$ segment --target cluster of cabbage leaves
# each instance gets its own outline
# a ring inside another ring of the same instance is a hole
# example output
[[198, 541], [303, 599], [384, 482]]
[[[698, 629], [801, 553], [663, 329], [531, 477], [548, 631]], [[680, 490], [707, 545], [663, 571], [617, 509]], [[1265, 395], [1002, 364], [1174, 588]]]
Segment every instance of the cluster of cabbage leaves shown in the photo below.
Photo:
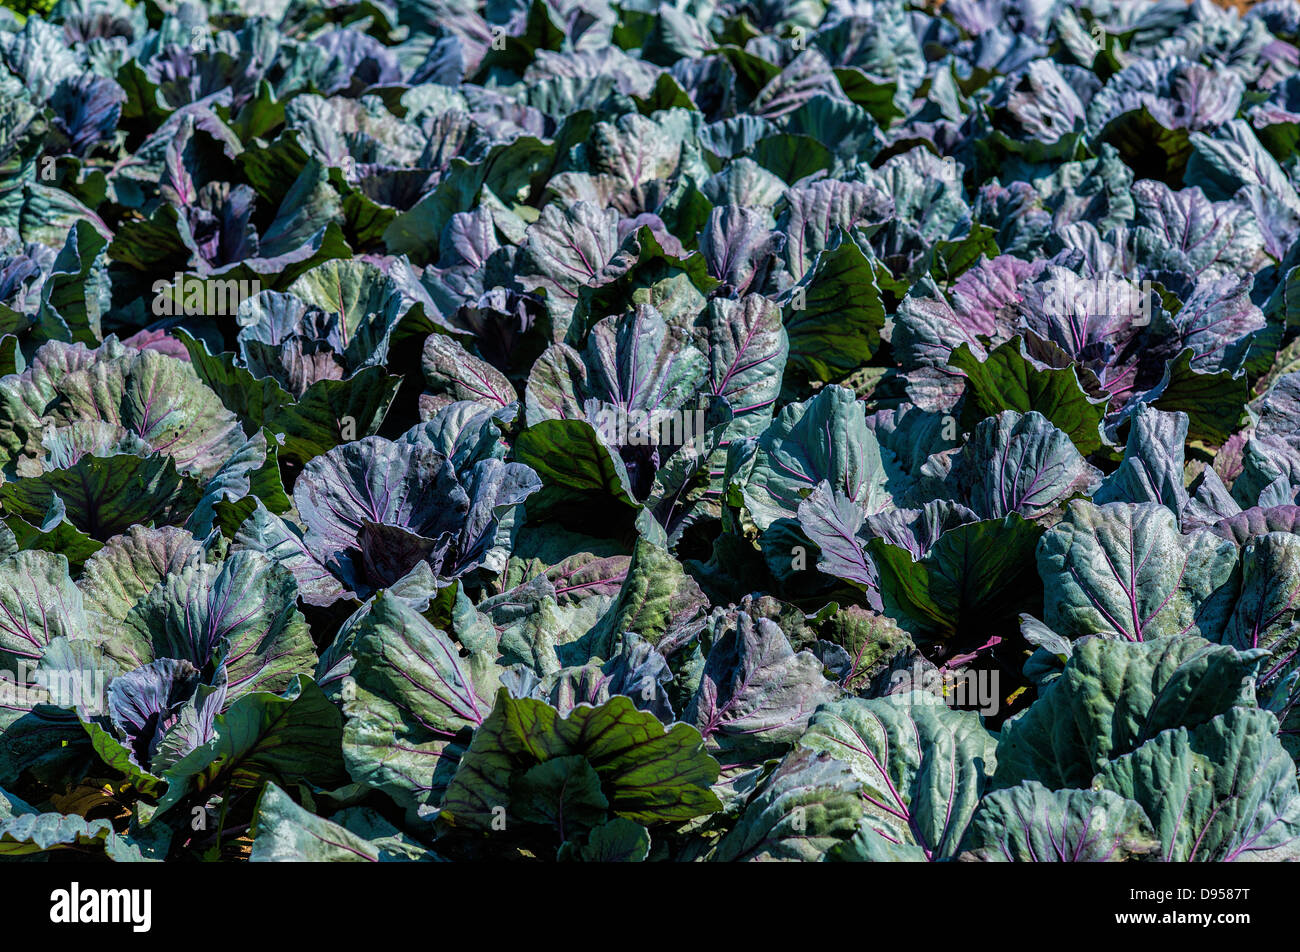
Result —
[[60, 0], [44, 15], [0, 14], [0, 857], [76, 852], [115, 860], [314, 859], [1197, 861], [1293, 858], [1300, 847], [1300, 738], [1300, 3], [1268, 0], [1243, 15], [1197, 0], [949, 0], [937, 10], [898, 0], [211, 0]]

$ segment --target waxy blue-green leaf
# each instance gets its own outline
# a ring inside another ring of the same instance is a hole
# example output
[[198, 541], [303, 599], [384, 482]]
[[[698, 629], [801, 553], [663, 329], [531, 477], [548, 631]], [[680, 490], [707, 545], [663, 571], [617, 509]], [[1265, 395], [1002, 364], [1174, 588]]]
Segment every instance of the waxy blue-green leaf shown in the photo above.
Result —
[[1061, 675], [1041, 690], [1040, 699], [1002, 727], [998, 740], [996, 786], [1007, 787], [1033, 779], [1052, 789], [1088, 787], [1093, 775], [1108, 762], [1141, 746], [1160, 732], [1182, 726], [1193, 728], [1238, 705], [1254, 706], [1252, 682], [1265, 659], [1260, 651], [1240, 652], [1228, 646], [1212, 645], [1197, 637], [1187, 636], [1134, 644], [1100, 637], [1078, 642]]
[[1278, 201], [1295, 213], [1300, 214], [1300, 197], [1277, 161], [1263, 147], [1248, 123], [1243, 119], [1233, 119], [1213, 136], [1198, 132], [1191, 135], [1192, 153], [1188, 161], [1185, 180], [1188, 185], [1200, 187], [1208, 198], [1216, 201], [1231, 198], [1243, 186], [1258, 185], [1275, 195]]
[[696, 692], [682, 718], [700, 730], [710, 748], [729, 761], [740, 759], [759, 760], [787, 749], [799, 738], [815, 709], [841, 695], [837, 687], [823, 676], [821, 662], [809, 651], [796, 652], [775, 622], [739, 611], [733, 623], [720, 619], [714, 630], [714, 639]]
[[249, 857], [250, 862], [387, 862], [437, 859], [434, 854], [402, 835], [394, 827], [389, 835], [379, 838], [367, 838], [336, 822], [317, 816], [296, 803], [275, 784], [268, 782], [259, 798], [251, 832], [253, 843]]
[[1153, 270], [1176, 270], [1194, 274], [1211, 269], [1220, 273], [1237, 269], [1250, 270], [1258, 266], [1263, 257], [1264, 238], [1248, 207], [1232, 202], [1210, 202], [1200, 188], [1195, 186], [1174, 190], [1159, 180], [1145, 179], [1134, 183], [1133, 190], [1137, 214], [1133, 235], [1136, 253], [1148, 261]]
[[788, 190], [785, 196], [784, 210], [778, 225], [787, 237], [783, 254], [787, 269], [796, 280], [803, 278], [817, 263], [818, 256], [836, 246], [835, 233], [837, 229], [844, 235], [851, 234], [856, 227], [878, 225], [893, 212], [893, 199], [877, 181], [855, 182], [828, 179], [807, 183], [802, 183]]
[[469, 352], [452, 337], [434, 333], [426, 339], [422, 356], [422, 366], [426, 382], [437, 397], [443, 400], [466, 400], [478, 402], [495, 410], [507, 406], [517, 399], [513, 385], [499, 370]]
[[[79, 368], [53, 379], [43, 406], [28, 405], [28, 417], [15, 422], [27, 430], [28, 447], [42, 436], [45, 425], [64, 426], [80, 420], [104, 420], [139, 436], [150, 449], [173, 460], [178, 471], [202, 476], [214, 475], [243, 440], [238, 421], [186, 362], [150, 350], [136, 351], [111, 341], [85, 356], [91, 358]], [[1, 387], [23, 387], [22, 381], [7, 377]], [[35, 363], [23, 376], [40, 373]]]
[[755, 792], [733, 828], [720, 841], [713, 858], [722, 862], [783, 860], [816, 861], [824, 859], [830, 850], [853, 837], [867, 809], [861, 781], [848, 764], [829, 754], [816, 752], [802, 747], [787, 756]]
[[1225, 623], [1237, 595], [1236, 546], [1204, 529], [1180, 535], [1174, 513], [1158, 503], [1110, 503], [1101, 507], [1085, 500], [1071, 502], [1064, 519], [1045, 533], [1038, 550], [1038, 568], [1045, 588], [1045, 621], [1051, 629], [1072, 638], [1095, 635], [1137, 642], [1185, 634], [1215, 636]]
[[799, 504], [798, 514], [800, 530], [818, 547], [818, 570], [848, 581], [863, 588], [874, 607], [881, 607], [879, 599], [879, 577], [875, 564], [865, 550], [872, 533], [862, 509], [848, 497], [832, 490], [828, 482], [822, 481]]
[[186, 346], [193, 367], [203, 381], [218, 394], [225, 406], [239, 415], [247, 432], [263, 427], [271, 433], [284, 435], [278, 455], [300, 465], [344, 442], [373, 434], [385, 417], [402, 380], [381, 367], [368, 365], [345, 379], [322, 378], [310, 384], [296, 400], [274, 377], [256, 377], [248, 368], [238, 365], [234, 353], [212, 355], [205, 344], [179, 330], [177, 336]]
[[1021, 414], [1014, 411], [1005, 411], [981, 422], [954, 460], [946, 480], [952, 487], [954, 497], [985, 519], [995, 519], [1014, 513], [1030, 519], [1041, 516], [1074, 493], [1086, 493], [1101, 475], [1085, 461], [1067, 435], [1036, 411]]
[[462, 648], [403, 599], [386, 592], [377, 598], [354, 631], [351, 650], [354, 661], [350, 683], [343, 686], [345, 721], [342, 752], [352, 778], [385, 791], [403, 806], [423, 812], [437, 808], [470, 732], [479, 727], [488, 716], [499, 677], [494, 658], [462, 653]]
[[[340, 354], [352, 367], [383, 360], [387, 353], [389, 337], [398, 321], [412, 305], [413, 300], [403, 295], [398, 285], [374, 264], [359, 259], [326, 261], [301, 275], [288, 287], [288, 293], [309, 304], [340, 316], [339, 336]], [[241, 325], [252, 318], [241, 309]]]
[[349, 590], [325, 563], [326, 554], [312, 547], [299, 527], [259, 504], [237, 531], [234, 541], [236, 549], [246, 549], [262, 553], [291, 572], [298, 586], [300, 596], [306, 604], [321, 606], [330, 605], [349, 594]]
[[185, 659], [200, 669], [224, 654], [229, 701], [251, 692], [281, 692], [298, 673], [313, 669], [317, 656], [308, 626], [297, 606], [298, 588], [291, 573], [262, 554], [248, 550], [235, 552], [220, 563], [191, 564], [158, 582], [123, 618], [118, 636], [105, 642], [106, 653], [128, 665], [161, 658]]
[[78, 815], [53, 812], [39, 813], [34, 811], [20, 813], [8, 819], [0, 820], [0, 857], [25, 857], [48, 852], [100, 853], [117, 862], [144, 861], [139, 850], [115, 832], [111, 822], [106, 819], [87, 820]]
[[1295, 621], [1300, 608], [1300, 535], [1278, 531], [1255, 536], [1243, 548], [1241, 557], [1242, 575], [1241, 589], [1226, 627], [1212, 639], [1242, 650], [1266, 648], [1272, 653], [1261, 676], [1261, 682], [1269, 681], [1293, 662], [1296, 651], [1294, 640], [1297, 636]]
[[1256, 690], [1261, 706], [1273, 712], [1281, 720], [1283, 744], [1294, 756], [1297, 747], [1293, 733], [1299, 713], [1296, 709], [1300, 689], [1297, 685], [1297, 654], [1300, 650], [1300, 626], [1297, 622], [1297, 602], [1300, 595], [1300, 536], [1289, 532], [1276, 531], [1255, 536], [1244, 545], [1241, 555], [1242, 584], [1240, 593], [1227, 625], [1213, 640], [1244, 650], [1265, 649], [1270, 653], [1258, 672]]
[[959, 860], [970, 862], [1130, 862], [1156, 859], [1160, 846], [1147, 816], [1140, 805], [1109, 790], [1051, 790], [1031, 780], [1017, 786], [992, 792], [984, 797], [972, 818], [961, 843]]
[[653, 645], [675, 630], [703, 627], [708, 601], [695, 580], [665, 547], [644, 537], [638, 537], [617, 594], [599, 622], [561, 654], [571, 663], [585, 663], [593, 657], [607, 658], [613, 653], [616, 641], [628, 632], [638, 635]]
[[995, 742], [974, 712], [958, 712], [947, 707], [942, 697], [916, 691], [872, 700], [850, 699], [822, 706], [813, 717], [799, 744], [801, 748], [825, 753], [848, 764], [860, 784], [866, 812], [852, 840], [836, 850], [836, 858], [846, 860], [886, 860], [933, 861], [954, 857], [962, 835], [993, 771]]
[[93, 226], [85, 220], [76, 222], [54, 263], [52, 272], [41, 289], [41, 306], [34, 329], [39, 339], [55, 339], [95, 346], [102, 338], [100, 324], [102, 315], [111, 306], [111, 286], [106, 270], [108, 240]]
[[1140, 804], [1150, 817], [1161, 844], [1160, 859], [1173, 862], [1294, 861], [1300, 853], [1300, 798], [1293, 761], [1277, 737], [1277, 720], [1267, 711], [1235, 708], [1193, 728], [1181, 727], [1160, 733], [1138, 749], [1105, 765], [1093, 781], [1094, 787], [1112, 790]]
[[526, 289], [545, 291], [546, 303], [558, 336], [563, 335], [578, 299], [578, 289], [598, 281], [601, 271], [618, 250], [617, 213], [611, 208], [602, 210], [592, 203], [579, 201], [565, 207], [557, 203], [547, 205], [537, 220], [529, 226], [522, 248], [520, 266], [520, 281]]
[[739, 490], [750, 515], [761, 530], [781, 518], [796, 519], [801, 498], [824, 480], [870, 514], [892, 506], [892, 499], [886, 487], [887, 475], [877, 439], [867, 426], [864, 411], [851, 390], [831, 385], [805, 403], [787, 405], [757, 439], [756, 451], [749, 477]]
[[679, 409], [704, 383], [709, 363], [681, 329], [668, 324], [654, 306], [640, 303], [629, 314], [603, 319], [590, 330], [584, 350], [579, 353], [565, 344], [555, 344], [542, 355], [531, 371], [525, 395], [526, 419], [531, 424], [547, 419], [586, 419], [586, 401], [594, 399], [626, 415], [638, 411], [654, 416]]
[[1104, 480], [1093, 496], [1095, 502], [1157, 503], [1166, 507], [1180, 519], [1189, 499], [1183, 476], [1188, 420], [1186, 414], [1161, 412], [1146, 404], [1140, 404], [1130, 418], [1131, 426], [1124, 456], [1118, 469]]
[[29, 549], [0, 561], [0, 659], [11, 676], [19, 661], [36, 662], [41, 658], [50, 642], [60, 637], [73, 638], [84, 637], [88, 630], [83, 596], [69, 576], [67, 560], [61, 555]]
[[[594, 321], [605, 315], [616, 315], [634, 310], [639, 305], [654, 307], [670, 323], [684, 326], [705, 306], [707, 296], [718, 288], [720, 282], [709, 273], [708, 262], [703, 254], [688, 254], [666, 229], [662, 219], [653, 213], [646, 213], [620, 222], [620, 231], [628, 230], [619, 251], [602, 270], [600, 281], [579, 289], [573, 323], [568, 328], [566, 339], [575, 343], [582, 340]], [[667, 206], [660, 210], [678, 219], [690, 214], [684, 209], [676, 216], [671, 215]], [[700, 204], [707, 208], [707, 202], [697, 198]]]
[[727, 398], [734, 416], [726, 429], [724, 446], [733, 440], [757, 435], [771, 420], [789, 350], [789, 340], [778, 307], [759, 295], [747, 295], [738, 301], [715, 297], [695, 322], [695, 337], [698, 348], [707, 355], [709, 364], [708, 387], [711, 393]]
[[1250, 380], [1246, 373], [1227, 369], [1203, 370], [1194, 367], [1195, 352], [1189, 347], [1166, 363], [1164, 375], [1152, 388], [1141, 395], [1140, 399], [1163, 411], [1185, 413], [1188, 417], [1188, 428], [1190, 437], [1216, 446], [1224, 443], [1238, 427], [1243, 418], [1243, 407], [1251, 396]]

